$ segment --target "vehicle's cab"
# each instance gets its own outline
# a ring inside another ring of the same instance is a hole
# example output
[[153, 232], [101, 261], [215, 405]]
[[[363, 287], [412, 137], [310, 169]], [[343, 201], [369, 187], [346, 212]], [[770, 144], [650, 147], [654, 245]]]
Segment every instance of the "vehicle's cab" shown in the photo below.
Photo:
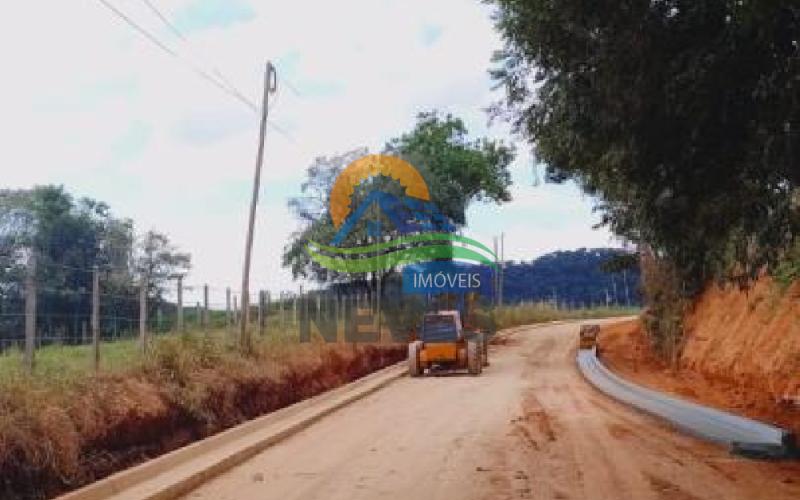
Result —
[[463, 339], [463, 331], [459, 312], [454, 310], [449, 311], [440, 311], [433, 313], [426, 313], [423, 319], [421, 341], [428, 343], [433, 343], [456, 342]]

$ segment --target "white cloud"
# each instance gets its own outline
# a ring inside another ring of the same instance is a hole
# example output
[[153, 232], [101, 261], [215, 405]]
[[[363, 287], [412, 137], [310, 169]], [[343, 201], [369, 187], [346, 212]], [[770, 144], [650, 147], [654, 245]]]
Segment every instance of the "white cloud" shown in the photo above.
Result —
[[[96, 1], [54, 2], [35, 0], [10, 4], [0, 22], [0, 55], [5, 68], [4, 92], [0, 93], [3, 175], [4, 186], [28, 186], [38, 183], [63, 183], [73, 192], [108, 201], [117, 213], [133, 218], [142, 229], [157, 227], [194, 255], [193, 281], [236, 287], [239, 282], [246, 216], [257, 141], [257, 115], [198, 76], [192, 69], [153, 46]], [[493, 99], [487, 72], [491, 52], [500, 46], [484, 6], [474, 0], [350, 1], [250, 1], [255, 18], [189, 32], [190, 45], [183, 44], [138, 0], [110, 0], [148, 30], [208, 71], [219, 67], [249, 99], [257, 101], [267, 58], [280, 62], [281, 76], [298, 86], [304, 97], [296, 97], [283, 83], [270, 118], [290, 132], [294, 142], [269, 129], [253, 273], [255, 285], [273, 289], [293, 287], [288, 272], [280, 267], [280, 252], [295, 224], [284, 203], [297, 189], [312, 155], [333, 153], [364, 145], [378, 150], [388, 138], [412, 127], [415, 113], [436, 107], [464, 117], [473, 132], [507, 138], [506, 127], [487, 130], [484, 109]], [[601, 244], [608, 232], [591, 233], [590, 204], [551, 186], [532, 190], [522, 184], [514, 188], [515, 201], [493, 213], [491, 206], [475, 205], [470, 213], [473, 233], [485, 238], [505, 230], [515, 258], [527, 258], [551, 249]], [[552, 211], [569, 204], [574, 209], [556, 213], [563, 226], [543, 223], [539, 230], [524, 224], [528, 210]], [[169, 17], [183, 11], [193, 0], [165, 0], [157, 3]], [[525, 158], [514, 167], [515, 181], [526, 182]]]

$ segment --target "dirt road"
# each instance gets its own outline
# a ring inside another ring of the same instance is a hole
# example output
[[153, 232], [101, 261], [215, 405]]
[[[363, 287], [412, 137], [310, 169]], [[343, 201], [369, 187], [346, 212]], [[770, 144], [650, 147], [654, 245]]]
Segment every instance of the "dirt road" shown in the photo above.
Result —
[[800, 498], [800, 467], [795, 463], [760, 463], [732, 457], [727, 451], [680, 434], [656, 420], [615, 403], [594, 390], [581, 377], [573, 363], [577, 324], [540, 327], [523, 327], [510, 333], [505, 344], [492, 347], [492, 364], [481, 377], [445, 376], [416, 379], [404, 378], [329, 417], [196, 490], [185, 498], [222, 500], [271, 499], [485, 499], [521, 498], [544, 499], [779, 499]]

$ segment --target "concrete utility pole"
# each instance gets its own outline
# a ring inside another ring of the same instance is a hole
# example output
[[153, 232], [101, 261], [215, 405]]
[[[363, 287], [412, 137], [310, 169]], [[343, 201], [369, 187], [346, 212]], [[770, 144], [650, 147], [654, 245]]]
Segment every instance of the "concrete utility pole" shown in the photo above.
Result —
[[265, 136], [268, 116], [268, 105], [269, 95], [275, 92], [277, 85], [277, 76], [272, 63], [268, 61], [266, 65], [265, 80], [261, 113], [260, 131], [251, 202], [249, 216], [244, 259], [241, 298], [242, 321], [240, 323], [240, 347], [244, 350], [249, 350], [251, 346], [248, 330], [249, 302], [249, 280], [256, 210], [260, 185], [260, 180], [263, 161]]

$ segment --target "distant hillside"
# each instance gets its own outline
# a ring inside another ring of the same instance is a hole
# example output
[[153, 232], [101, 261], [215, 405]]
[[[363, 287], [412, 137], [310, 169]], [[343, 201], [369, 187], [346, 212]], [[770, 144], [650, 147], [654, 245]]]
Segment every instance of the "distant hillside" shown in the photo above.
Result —
[[524, 300], [528, 301], [555, 300], [562, 304], [574, 307], [606, 304], [607, 303], [625, 305], [629, 303], [633, 305], [641, 305], [641, 298], [639, 294], [639, 271], [638, 267], [622, 272], [611, 273], [603, 271], [602, 264], [617, 256], [627, 254], [622, 249], [598, 248], [590, 249], [582, 248], [574, 251], [560, 251], [544, 255], [530, 262], [506, 262], [504, 285], [504, 303], [514, 303]]

